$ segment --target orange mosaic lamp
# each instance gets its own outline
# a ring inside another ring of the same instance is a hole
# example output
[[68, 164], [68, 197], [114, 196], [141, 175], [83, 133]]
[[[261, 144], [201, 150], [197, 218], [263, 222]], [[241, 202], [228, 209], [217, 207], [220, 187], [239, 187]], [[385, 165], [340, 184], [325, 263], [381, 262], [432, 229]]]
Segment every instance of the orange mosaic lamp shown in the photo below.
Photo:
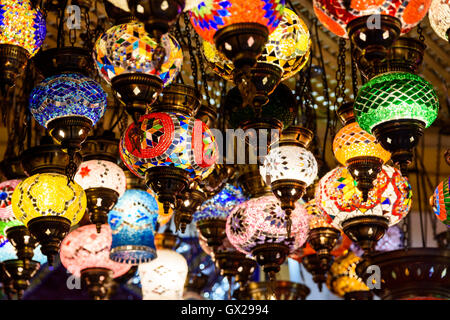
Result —
[[373, 188], [373, 182], [381, 170], [383, 164], [390, 160], [391, 154], [381, 146], [375, 137], [363, 130], [355, 120], [353, 109], [353, 103], [345, 103], [339, 108], [337, 112], [344, 126], [337, 134], [333, 142], [333, 151], [336, 158], [342, 165], [346, 166], [354, 179], [357, 183], [357, 187], [362, 193], [364, 202], [368, 196], [369, 191]]

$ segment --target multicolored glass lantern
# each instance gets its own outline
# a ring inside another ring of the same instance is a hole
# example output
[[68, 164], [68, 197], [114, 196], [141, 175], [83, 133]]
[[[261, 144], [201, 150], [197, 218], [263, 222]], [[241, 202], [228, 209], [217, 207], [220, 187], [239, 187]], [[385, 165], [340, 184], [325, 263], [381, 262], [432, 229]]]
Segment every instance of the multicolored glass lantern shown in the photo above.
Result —
[[[149, 188], [163, 177], [151, 176], [164, 169], [166, 179], [169, 171], [173, 174], [169, 185], [175, 186], [175, 180], [181, 186], [181, 190], [187, 187], [190, 179], [201, 179], [209, 174], [213, 169], [217, 156], [217, 148], [213, 134], [203, 122], [192, 117], [183, 115], [179, 113], [157, 112], [143, 115], [137, 123], [129, 126], [121, 140], [120, 152], [122, 160], [131, 171], [141, 178], [146, 178]], [[175, 189], [168, 192], [158, 192], [158, 199], [164, 206], [164, 211], [167, 213], [171, 203], [175, 203], [174, 197], [176, 196]]]
[[449, 0], [432, 0], [431, 5], [428, 12], [428, 16], [430, 24], [433, 29], [438, 36], [447, 41], [450, 41], [450, 4]]
[[11, 205], [11, 200], [13, 192], [17, 186], [21, 181], [22, 180], [14, 179], [12, 180], [8, 180], [1, 183], [0, 184], [0, 221], [7, 221], [15, 218], [14, 217], [14, 216]]
[[43, 44], [46, 34], [46, 23], [43, 15], [39, 9], [33, 7], [30, 0], [0, 0], [0, 61], [1, 71], [0, 82], [4, 85], [14, 86], [15, 79], [25, 67], [28, 59], [34, 56]]
[[[306, 25], [292, 10], [285, 8], [283, 16], [280, 23], [273, 33], [269, 35], [268, 41], [265, 46], [261, 55], [257, 61], [263, 63], [267, 63], [275, 65], [279, 67], [283, 70], [281, 81], [288, 79], [294, 75], [303, 68], [309, 58], [311, 42], [308, 29]], [[204, 41], [203, 44], [203, 53], [209, 65], [215, 73], [227, 80], [233, 80], [233, 73], [234, 67], [233, 62], [229, 60], [220, 52], [216, 48], [214, 44]]]
[[449, 215], [450, 211], [450, 177], [439, 184], [435, 190], [432, 202], [433, 209], [438, 219], [444, 223], [445, 225], [450, 226], [450, 219]]
[[101, 225], [107, 223], [107, 217], [109, 212], [117, 202], [119, 197], [126, 191], [126, 178], [122, 169], [116, 164], [110, 161], [102, 160], [89, 160], [82, 163], [74, 179], [85, 191], [87, 196], [87, 205], [91, 222], [97, 225], [98, 231], [100, 232]]
[[76, 225], [82, 218], [86, 209], [86, 195], [84, 191], [78, 184], [68, 181], [67, 177], [63, 175], [54, 173], [44, 173], [31, 176], [21, 182], [14, 191], [11, 200], [13, 213], [17, 219], [25, 224], [32, 234], [42, 246], [42, 253], [46, 255], [50, 264], [52, 263], [54, 255], [58, 253], [60, 243], [69, 231], [70, 227]]
[[156, 253], [154, 241], [154, 236], [156, 224], [158, 217], [158, 205], [154, 197], [143, 190], [133, 189], [129, 189], [121, 196], [113, 209], [109, 212], [108, 221], [112, 231], [112, 242], [110, 258], [117, 262], [129, 264], [138, 264], [148, 262], [156, 257]]
[[398, 169], [384, 165], [374, 182], [374, 188], [368, 192], [368, 201], [363, 201], [362, 194], [357, 188], [347, 168], [339, 167], [332, 170], [321, 179], [316, 190], [316, 203], [320, 211], [328, 217], [330, 223], [339, 230], [343, 230], [352, 240], [356, 242], [365, 250], [369, 251], [373, 250], [378, 240], [382, 237], [388, 226], [395, 225], [407, 215], [411, 207], [412, 195], [411, 187], [407, 179], [403, 177]]
[[361, 128], [355, 121], [353, 109], [353, 103], [344, 103], [338, 108], [337, 112], [344, 126], [336, 135], [333, 141], [333, 151], [336, 158], [340, 163], [348, 168], [350, 173], [357, 183], [357, 187], [363, 194], [363, 200], [367, 202], [368, 192], [373, 186], [373, 181], [381, 170], [382, 165], [390, 160], [391, 154], [383, 148], [375, 138]]
[[405, 169], [412, 159], [412, 149], [417, 145], [423, 130], [431, 125], [437, 117], [439, 106], [439, 99], [431, 84], [418, 75], [404, 72], [391, 72], [374, 77], [360, 88], [354, 104], [355, 117], [362, 129], [374, 135], [380, 143], [382, 147], [392, 153], [392, 160]]

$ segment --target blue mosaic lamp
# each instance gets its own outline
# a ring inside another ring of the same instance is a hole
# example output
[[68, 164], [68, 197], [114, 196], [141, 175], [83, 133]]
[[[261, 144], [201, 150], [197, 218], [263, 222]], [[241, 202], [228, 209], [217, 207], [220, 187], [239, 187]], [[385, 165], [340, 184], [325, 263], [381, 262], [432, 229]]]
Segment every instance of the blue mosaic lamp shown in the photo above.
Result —
[[194, 213], [193, 221], [195, 222], [200, 233], [206, 240], [208, 247], [212, 247], [213, 251], [222, 245], [222, 243], [226, 236], [225, 227], [226, 229], [226, 220], [229, 214], [234, 208], [234, 207], [247, 200], [241, 188], [230, 184], [226, 184], [222, 191], [213, 197], [204, 202], [197, 212]]
[[110, 257], [113, 261], [134, 265], [148, 262], [156, 258], [156, 250], [154, 241], [155, 229], [158, 217], [158, 204], [155, 198], [145, 191], [137, 189], [129, 189], [120, 197], [116, 205], [108, 214], [108, 222], [112, 230], [112, 243]]

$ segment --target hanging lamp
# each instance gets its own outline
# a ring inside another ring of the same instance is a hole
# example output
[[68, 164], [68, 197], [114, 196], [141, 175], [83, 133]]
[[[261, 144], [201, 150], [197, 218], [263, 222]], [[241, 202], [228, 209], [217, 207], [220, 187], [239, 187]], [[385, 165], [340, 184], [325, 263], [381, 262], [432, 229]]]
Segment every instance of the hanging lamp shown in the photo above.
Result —
[[449, 4], [447, 0], [432, 0], [428, 13], [428, 17], [429, 19], [430, 25], [437, 35], [441, 38], [447, 41], [450, 41], [450, 8]]

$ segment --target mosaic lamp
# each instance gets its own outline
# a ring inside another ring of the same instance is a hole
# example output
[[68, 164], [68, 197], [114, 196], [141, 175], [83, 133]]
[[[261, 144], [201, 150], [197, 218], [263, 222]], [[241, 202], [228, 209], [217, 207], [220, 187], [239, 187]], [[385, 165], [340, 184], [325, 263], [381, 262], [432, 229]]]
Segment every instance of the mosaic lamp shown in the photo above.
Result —
[[423, 131], [433, 123], [437, 117], [439, 106], [439, 99], [431, 84], [421, 77], [412, 73], [400, 72], [391, 72], [376, 76], [362, 86], [359, 91], [354, 104], [354, 109], [356, 120], [362, 129], [374, 135], [384, 149], [392, 153], [391, 159], [402, 167], [402, 173], [406, 174], [407, 168], [412, 159], [412, 150], [418, 143]]
[[243, 194], [242, 189], [231, 184], [226, 184], [224, 188], [216, 195], [203, 203], [198, 210], [194, 213], [193, 220], [196, 224], [197, 228], [202, 236], [206, 239], [208, 246], [213, 248], [214, 252], [220, 246], [226, 237], [225, 228], [227, 217], [234, 208], [236, 206], [246, 200], [246, 198]]
[[285, 4], [285, 0], [259, 0], [250, 2], [242, 0], [229, 0], [225, 1], [217, 0], [206, 0], [201, 3], [190, 11], [191, 22], [195, 30], [204, 40], [215, 44], [217, 49], [232, 61], [237, 70], [246, 72], [256, 64], [257, 58], [261, 55], [264, 45], [268, 42], [268, 37], [280, 23], [283, 15]]
[[315, 14], [321, 23], [329, 30], [340, 37], [346, 38], [350, 38], [353, 43], [369, 58], [380, 59], [399, 35], [407, 33], [424, 18], [431, 4], [431, 0], [420, 0], [416, 1], [410, 0], [405, 1], [397, 0], [381, 0], [376, 2], [367, 0], [350, 2], [342, 0], [313, 0], [313, 6]]
[[450, 216], [449, 218], [450, 210], [450, 187], [449, 189], [450, 181], [450, 177], [440, 183], [436, 188], [434, 194], [431, 199], [431, 204], [433, 208], [434, 214], [435, 212], [437, 218], [443, 223], [448, 226], [450, 226]]
[[346, 166], [354, 179], [357, 183], [357, 187], [362, 193], [363, 197], [363, 201], [367, 201], [368, 193], [373, 187], [373, 183], [381, 169], [383, 164], [390, 160], [390, 153], [384, 149], [374, 137], [362, 129], [355, 121], [353, 109], [353, 103], [344, 103], [338, 108], [337, 112], [344, 126], [336, 135], [333, 141], [333, 151], [336, 158], [342, 165]]
[[12, 196], [13, 192], [17, 186], [22, 180], [16, 179], [11, 179], [13, 180], [8, 180], [0, 183], [0, 221], [8, 221], [15, 218], [12, 210], [11, 201]]
[[158, 217], [158, 205], [154, 197], [145, 191], [137, 189], [128, 189], [119, 199], [117, 203], [108, 215], [108, 222], [112, 231], [112, 243], [110, 257], [113, 261], [126, 264], [131, 264], [136, 265], [142, 263], [148, 262], [156, 258], [156, 253], [154, 241], [155, 230]]
[[100, 233], [101, 226], [107, 223], [108, 214], [117, 202], [119, 197], [125, 192], [126, 186], [126, 178], [122, 169], [116, 164], [110, 161], [104, 160], [89, 160], [82, 163], [81, 164], [75, 177], [75, 182], [79, 184], [85, 191], [87, 198], [87, 206], [91, 222], [97, 226], [97, 231]]
[[84, 191], [78, 184], [68, 181], [67, 177], [63, 175], [55, 173], [43, 173], [33, 175], [23, 180], [16, 188], [13, 193], [11, 202], [14, 215], [20, 221], [28, 228], [31, 233], [41, 245], [41, 252], [47, 256], [49, 264], [52, 264], [54, 255], [58, 253], [61, 242], [69, 231], [70, 227], [76, 225], [82, 218], [86, 209], [86, 195]]
[[96, 40], [93, 56], [99, 73], [104, 80], [113, 87], [117, 96], [126, 106], [127, 112], [137, 120], [141, 114], [146, 113], [147, 107], [155, 101], [159, 93], [174, 80], [181, 68], [183, 57], [181, 47], [174, 37], [167, 33], [162, 36], [159, 44], [146, 32], [143, 23], [133, 21], [114, 26], [108, 30]]
[[73, 159], [76, 153], [81, 150], [81, 145], [85, 140], [91, 129], [103, 115], [105, 111], [107, 102], [107, 95], [99, 84], [92, 79], [79, 73], [63, 73], [47, 77], [33, 89], [30, 95], [29, 104], [29, 108], [31, 113], [37, 122], [48, 130], [48, 132], [55, 142], [60, 145], [70, 156], [67, 169], [67, 174], [72, 181], [77, 169]]
[[102, 300], [107, 299], [114, 278], [124, 275], [132, 267], [128, 264], [113, 262], [109, 257], [112, 240], [112, 235], [110, 227], [107, 224], [102, 226], [99, 234], [95, 225], [91, 224], [77, 228], [68, 234], [61, 244], [60, 259], [63, 266], [73, 275], [82, 279], [87, 288], [90, 295], [96, 300]]
[[270, 185], [273, 193], [280, 202], [281, 208], [286, 212], [288, 238], [290, 237], [291, 223], [290, 217], [292, 212], [296, 208], [296, 204], [300, 198], [305, 194], [306, 187], [312, 184], [317, 175], [318, 168], [317, 163], [312, 153], [306, 149], [312, 141], [313, 135], [312, 131], [303, 127], [297, 126], [290, 126], [282, 132], [279, 142], [271, 148], [264, 160], [263, 164], [260, 168], [260, 173], [267, 185]]
[[139, 264], [138, 271], [142, 288], [143, 300], [183, 300], [183, 295], [184, 287], [188, 273], [188, 265], [186, 259], [174, 250], [177, 244], [177, 237], [169, 232], [156, 234], [155, 240], [157, 251], [157, 258], [147, 263]]
[[377, 242], [384, 234], [387, 228], [398, 223], [408, 214], [411, 207], [412, 191], [407, 178], [403, 177], [398, 169], [384, 165], [374, 182], [374, 188], [369, 191], [368, 200], [363, 201], [361, 192], [356, 188], [355, 183], [347, 168], [343, 167], [336, 168], [326, 174], [319, 182], [316, 192], [316, 205], [334, 227], [344, 232], [351, 240], [355, 242], [367, 253], [373, 251]]
[[45, 19], [41, 11], [33, 6], [30, 0], [1, 0], [0, 3], [0, 66], [0, 82], [3, 91], [8, 86], [13, 86], [17, 77], [24, 69], [29, 58], [33, 57], [39, 50], [43, 43], [46, 35], [46, 24]]
[[303, 206], [298, 205], [292, 212], [290, 218], [292, 222], [291, 234], [288, 238], [287, 225], [287, 216], [281, 208], [279, 200], [273, 194], [267, 193], [266, 194], [246, 201], [238, 205], [230, 214], [227, 219], [226, 230], [227, 236], [231, 244], [239, 251], [243, 253], [252, 255], [263, 268], [265, 272], [269, 274], [269, 278], [273, 280], [276, 273], [280, 270], [280, 266], [289, 254], [304, 244], [307, 238], [309, 230], [309, 217]]
[[430, 25], [437, 35], [446, 41], [450, 41], [450, 5], [449, 0], [432, 0], [431, 5], [428, 12], [428, 16]]

